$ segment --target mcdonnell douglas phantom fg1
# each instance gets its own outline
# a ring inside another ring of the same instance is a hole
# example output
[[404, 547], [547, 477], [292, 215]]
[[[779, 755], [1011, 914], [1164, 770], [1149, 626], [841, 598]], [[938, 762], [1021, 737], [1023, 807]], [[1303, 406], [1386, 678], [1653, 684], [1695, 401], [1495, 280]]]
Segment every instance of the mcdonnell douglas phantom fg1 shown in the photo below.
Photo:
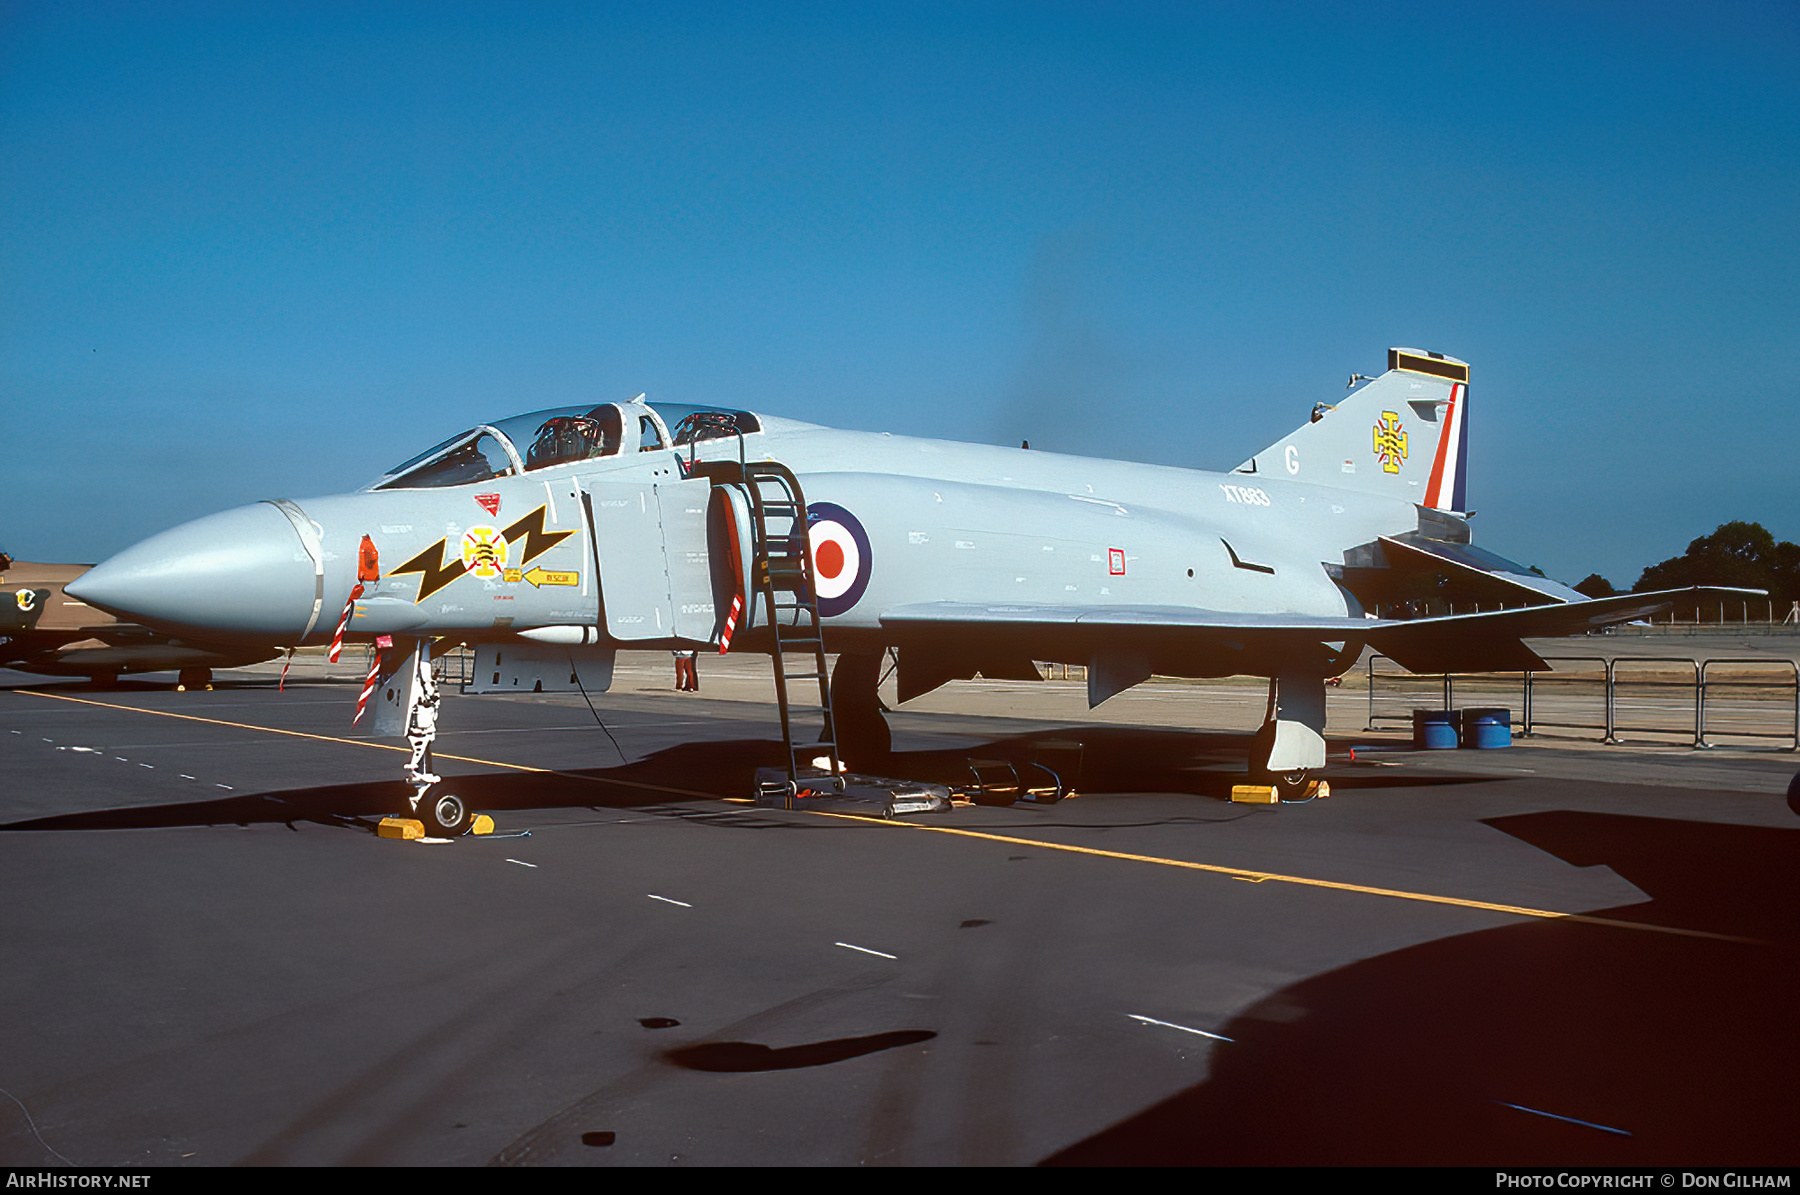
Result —
[[67, 584], [81, 576], [89, 566], [78, 564], [19, 562], [0, 550], [0, 667], [52, 675], [87, 676], [96, 687], [110, 686], [123, 674], [177, 670], [179, 689], [211, 688], [212, 670], [262, 662], [276, 654], [272, 646], [188, 642], [149, 628], [130, 624], [64, 595]]
[[[457, 644], [474, 648], [473, 692], [605, 691], [617, 649], [754, 650], [771, 653], [792, 787], [820, 756], [825, 774], [880, 765], [889, 741], [877, 691], [884, 654], [894, 649], [902, 703], [955, 678], [1039, 679], [1036, 660], [1085, 665], [1090, 708], [1154, 675], [1270, 677], [1269, 714], [1251, 744], [1249, 766], [1288, 798], [1302, 796], [1325, 759], [1325, 686], [1371, 646], [1416, 672], [1546, 669], [1524, 641], [1643, 618], [1693, 590], [1592, 599], [1471, 544], [1466, 497], [1469, 365], [1435, 353], [1390, 349], [1387, 369], [1232, 471], [1214, 473], [999, 447], [838, 430], [747, 411], [636, 400], [538, 411], [476, 426], [408, 460], [357, 492], [305, 500], [272, 499], [198, 519], [145, 540], [95, 567], [67, 590], [81, 600], [175, 634], [264, 645], [376, 642], [376, 731], [407, 736], [413, 810], [435, 834], [460, 832], [473, 814], [430, 771], [438, 698], [429, 658]], [[816, 741], [789, 720], [797, 704], [818, 728]], [[1396, 605], [1422, 617], [1376, 617]]]

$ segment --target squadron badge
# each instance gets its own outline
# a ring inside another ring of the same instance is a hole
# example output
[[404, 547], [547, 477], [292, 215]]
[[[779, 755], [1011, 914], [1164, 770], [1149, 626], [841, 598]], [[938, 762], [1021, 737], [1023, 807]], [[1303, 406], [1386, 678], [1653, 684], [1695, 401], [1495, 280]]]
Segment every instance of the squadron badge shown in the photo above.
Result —
[[508, 543], [499, 531], [491, 527], [478, 526], [469, 528], [463, 537], [461, 555], [466, 571], [478, 577], [487, 578], [500, 577], [505, 573], [508, 553]]
[[1373, 425], [1373, 441], [1374, 455], [1386, 473], [1397, 474], [1408, 455], [1408, 437], [1397, 413], [1392, 411], [1384, 411], [1380, 419]]

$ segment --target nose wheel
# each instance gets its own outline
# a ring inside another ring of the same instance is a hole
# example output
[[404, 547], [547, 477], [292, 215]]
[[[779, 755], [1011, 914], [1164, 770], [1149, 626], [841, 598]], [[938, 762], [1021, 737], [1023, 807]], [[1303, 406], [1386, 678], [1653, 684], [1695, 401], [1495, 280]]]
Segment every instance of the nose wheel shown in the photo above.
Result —
[[475, 815], [464, 799], [450, 792], [425, 797], [420, 800], [415, 815], [421, 821], [428, 836], [445, 838], [461, 836], [469, 831]]

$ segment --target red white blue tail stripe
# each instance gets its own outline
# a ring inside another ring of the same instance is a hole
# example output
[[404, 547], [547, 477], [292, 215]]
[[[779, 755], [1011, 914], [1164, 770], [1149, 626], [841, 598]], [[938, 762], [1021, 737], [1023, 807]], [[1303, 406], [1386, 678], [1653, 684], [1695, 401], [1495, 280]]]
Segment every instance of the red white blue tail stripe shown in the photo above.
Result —
[[1450, 396], [1423, 505], [1434, 509], [1466, 512], [1467, 383], [1456, 383], [1451, 386]]

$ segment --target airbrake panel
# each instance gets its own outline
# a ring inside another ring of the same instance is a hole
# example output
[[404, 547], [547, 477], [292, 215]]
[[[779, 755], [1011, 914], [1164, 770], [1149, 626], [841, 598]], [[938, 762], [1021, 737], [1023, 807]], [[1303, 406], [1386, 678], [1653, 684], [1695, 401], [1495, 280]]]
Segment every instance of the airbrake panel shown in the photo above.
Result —
[[706, 516], [710, 486], [705, 479], [658, 484], [590, 482], [583, 485], [591, 513], [599, 565], [603, 625], [611, 638], [628, 641], [678, 638], [707, 643], [714, 633], [716, 618], [707, 545]]

